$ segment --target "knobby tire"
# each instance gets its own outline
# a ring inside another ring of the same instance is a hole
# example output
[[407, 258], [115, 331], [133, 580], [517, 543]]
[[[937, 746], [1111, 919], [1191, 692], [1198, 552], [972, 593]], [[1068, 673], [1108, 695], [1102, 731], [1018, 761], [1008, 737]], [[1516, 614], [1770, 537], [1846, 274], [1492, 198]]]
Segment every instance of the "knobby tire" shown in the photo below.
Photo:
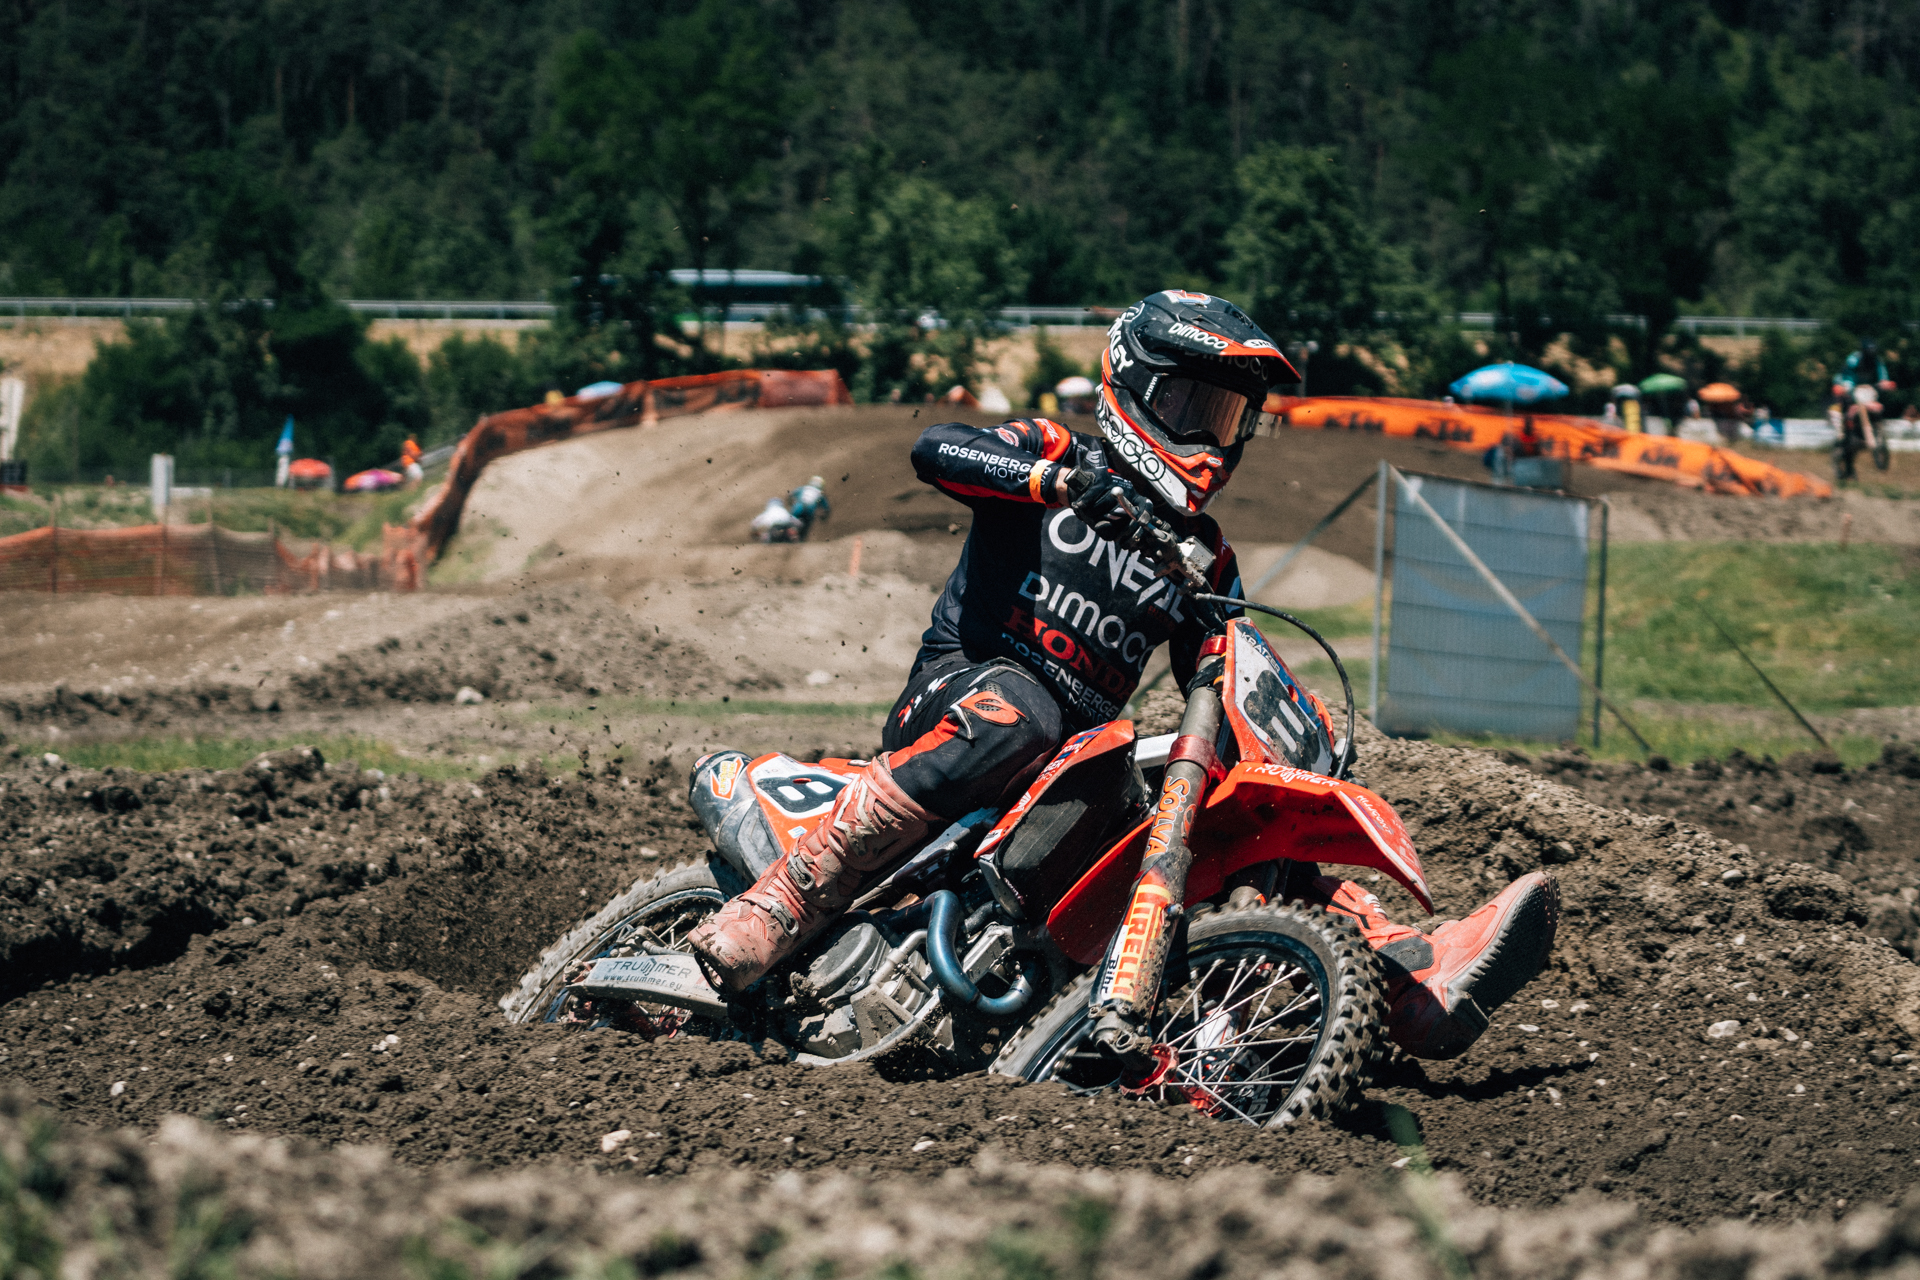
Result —
[[[1213, 1113], [1270, 1127], [1333, 1116], [1354, 1103], [1368, 1082], [1383, 1043], [1386, 1012], [1385, 980], [1379, 961], [1350, 918], [1293, 904], [1269, 906], [1213, 912], [1190, 924], [1187, 944], [1188, 976], [1164, 998], [1155, 1034], [1199, 1040], [1180, 1020], [1188, 1003], [1196, 1015], [1206, 1007], [1192, 997], [1196, 982], [1204, 986], [1228, 959], [1264, 954], [1295, 969], [1317, 992], [1321, 1013], [1311, 1052], [1297, 1065], [1297, 1079], [1276, 1104], [1268, 1097], [1258, 1108], [1238, 1106], [1234, 1099], [1248, 1100], [1251, 1090], [1230, 1076], [1220, 1076]], [[1099, 1052], [1090, 1047], [1094, 1020], [1087, 1006], [1096, 975], [1088, 972], [1067, 986], [1008, 1044], [991, 1070], [1026, 1081], [1059, 1080], [1087, 1093], [1120, 1087], [1117, 1064], [1109, 1080]], [[1190, 1051], [1199, 1073], [1182, 1079], [1203, 1080], [1207, 1055]], [[1229, 993], [1217, 1006], [1228, 1009], [1234, 999]], [[1268, 1064], [1253, 1067], [1255, 1081]], [[1163, 1094], [1179, 1087], [1163, 1083]]]
[[527, 1023], [552, 1020], [559, 991], [569, 973], [576, 965], [606, 949], [632, 921], [645, 922], [664, 913], [689, 916], [709, 914], [718, 909], [726, 897], [709, 864], [688, 864], [638, 882], [608, 902], [596, 914], [574, 928], [540, 957], [540, 961], [499, 1002], [511, 1023]]

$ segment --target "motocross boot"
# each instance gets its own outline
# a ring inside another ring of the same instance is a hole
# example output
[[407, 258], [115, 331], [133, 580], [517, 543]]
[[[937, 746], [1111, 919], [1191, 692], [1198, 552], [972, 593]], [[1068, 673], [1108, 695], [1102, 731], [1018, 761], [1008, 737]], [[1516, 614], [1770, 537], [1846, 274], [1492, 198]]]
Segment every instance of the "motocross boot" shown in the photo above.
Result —
[[792, 853], [774, 863], [749, 890], [730, 901], [688, 935], [687, 943], [711, 975], [733, 991], [744, 990], [841, 914], [889, 863], [924, 839], [938, 819], [900, 790], [883, 756], [870, 763], [843, 788], [827, 816], [800, 841]]
[[1541, 971], [1550, 954], [1560, 914], [1557, 883], [1543, 871], [1519, 877], [1495, 898], [1462, 920], [1446, 922], [1429, 935], [1387, 919], [1374, 896], [1353, 883], [1320, 876], [1315, 885], [1329, 900], [1329, 910], [1352, 917], [1381, 960], [1388, 976], [1388, 1034], [1404, 1051], [1420, 1059], [1447, 1059], [1460, 1055], [1487, 1029], [1489, 1015]]

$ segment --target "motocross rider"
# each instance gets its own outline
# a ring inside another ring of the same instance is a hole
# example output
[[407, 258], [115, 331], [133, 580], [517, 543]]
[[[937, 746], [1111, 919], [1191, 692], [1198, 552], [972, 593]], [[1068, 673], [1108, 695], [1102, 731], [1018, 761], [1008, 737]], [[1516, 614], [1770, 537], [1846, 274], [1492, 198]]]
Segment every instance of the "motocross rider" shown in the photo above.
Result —
[[[1271, 385], [1299, 381], [1274, 344], [1237, 306], [1206, 294], [1169, 289], [1130, 307], [1110, 330], [1096, 415], [1103, 441], [1076, 435], [1046, 418], [1018, 418], [987, 430], [951, 422], [928, 427], [912, 451], [917, 476], [973, 509], [974, 519], [959, 561], [937, 603], [905, 689], [887, 718], [881, 752], [841, 791], [829, 815], [752, 886], [689, 934], [688, 943], [718, 983], [743, 990], [830, 923], [903, 855], [961, 815], [1011, 802], [1071, 733], [1120, 717], [1154, 648], [1169, 641], [1174, 674], [1185, 688], [1195, 677], [1205, 630], [1171, 582], [1144, 565], [1134, 549], [1148, 511], [1213, 550], [1212, 591], [1234, 597], [1241, 591], [1234, 555], [1207, 509], [1235, 469]], [[1537, 872], [1522, 877], [1474, 914], [1426, 933], [1388, 920], [1372, 893], [1330, 876], [1309, 880], [1320, 903], [1355, 920], [1389, 972], [1392, 1037], [1416, 1057], [1443, 1058], [1460, 1054], [1487, 1026], [1487, 1014], [1533, 977], [1546, 961], [1559, 915], [1552, 878]]]
[[1885, 361], [1878, 351], [1876, 343], [1871, 339], [1865, 339], [1857, 350], [1849, 354], [1842, 369], [1834, 379], [1836, 394], [1851, 394], [1859, 385], [1870, 384], [1880, 391], [1894, 391], [1896, 383], [1890, 379]]
[[824, 478], [815, 474], [807, 482], [790, 493], [787, 500], [787, 507], [799, 523], [799, 540], [806, 541], [815, 522], [830, 517], [832, 508], [824, 492]]

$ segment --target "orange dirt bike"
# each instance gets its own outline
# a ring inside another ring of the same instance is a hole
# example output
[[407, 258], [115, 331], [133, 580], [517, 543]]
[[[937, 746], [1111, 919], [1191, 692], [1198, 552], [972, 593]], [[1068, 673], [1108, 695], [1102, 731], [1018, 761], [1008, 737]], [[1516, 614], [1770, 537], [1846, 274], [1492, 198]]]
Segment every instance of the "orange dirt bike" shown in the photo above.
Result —
[[[514, 1021], [619, 1027], [658, 1037], [690, 1032], [778, 1040], [811, 1066], [862, 1062], [912, 1046], [961, 1072], [985, 1067], [1013, 1077], [1186, 1101], [1210, 1114], [1268, 1126], [1335, 1112], [1359, 1091], [1384, 1040], [1385, 986], [1380, 965], [1353, 922], [1303, 897], [1317, 862], [1378, 869], [1432, 909], [1420, 862], [1398, 817], [1382, 798], [1351, 781], [1354, 706], [1347, 674], [1325, 639], [1285, 613], [1205, 594], [1206, 550], [1159, 525], [1142, 551], [1213, 623], [1201, 662], [1217, 678], [1193, 684], [1179, 733], [1136, 741], [1133, 723], [1120, 719], [1072, 736], [1010, 807], [967, 814], [898, 864], [839, 921], [741, 995], [717, 991], [682, 944], [690, 930], [797, 844], [826, 814], [860, 761], [717, 752], [695, 765], [690, 792], [715, 846], [709, 859], [636, 884], [552, 947], [501, 1003]], [[1300, 625], [1332, 656], [1347, 696], [1345, 736], [1250, 621], [1223, 612], [1240, 604]]]

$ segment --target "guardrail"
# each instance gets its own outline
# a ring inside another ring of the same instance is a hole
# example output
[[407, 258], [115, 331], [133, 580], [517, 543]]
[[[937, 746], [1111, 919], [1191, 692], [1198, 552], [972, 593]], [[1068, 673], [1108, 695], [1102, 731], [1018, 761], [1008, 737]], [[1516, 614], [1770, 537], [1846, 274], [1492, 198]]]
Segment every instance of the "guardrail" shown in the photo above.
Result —
[[[553, 304], [543, 302], [471, 301], [343, 300], [343, 304], [354, 312], [389, 318], [550, 320], [556, 310]], [[81, 317], [86, 316], [123, 317], [163, 315], [192, 310], [201, 304], [196, 300], [180, 298], [92, 298], [0, 297], [0, 315]], [[262, 303], [271, 308], [271, 299]]]
[[[533, 301], [342, 300], [344, 305], [358, 314], [395, 319], [450, 319], [551, 320], [557, 309], [553, 303]], [[169, 314], [193, 309], [199, 302], [182, 298], [88, 298], [0, 297], [0, 316], [126, 317]], [[1738, 336], [1774, 330], [1805, 334], [1821, 330], [1828, 322], [1810, 317], [1680, 316], [1673, 323], [1674, 329], [1693, 334], [1730, 334]], [[799, 308], [776, 302], [735, 302], [709, 308], [709, 319], [725, 322], [757, 322], [790, 317], [810, 322], [834, 317], [845, 323], [864, 323], [868, 311], [859, 305], [833, 309]], [[1107, 325], [1119, 314], [1119, 308], [1068, 306], [1018, 306], [999, 309], [997, 319], [1011, 327]], [[1490, 312], [1460, 312], [1453, 318], [1463, 328], [1492, 329], [1497, 316]], [[1604, 320], [1616, 328], [1645, 328], [1645, 317], [1631, 314], [1609, 314]], [[1394, 317], [1382, 312], [1376, 318], [1384, 322]]]
[[[1672, 328], [1692, 334], [1711, 333], [1744, 336], [1750, 331], [1780, 330], [1797, 333], [1812, 333], [1826, 327], [1827, 321], [1809, 318], [1710, 316], [1680, 316], [1673, 321]], [[1463, 328], [1492, 329], [1496, 314], [1489, 312], [1464, 312], [1457, 315], [1456, 320]], [[1609, 314], [1604, 319], [1611, 327], [1645, 329], [1645, 316], [1632, 314]]]

